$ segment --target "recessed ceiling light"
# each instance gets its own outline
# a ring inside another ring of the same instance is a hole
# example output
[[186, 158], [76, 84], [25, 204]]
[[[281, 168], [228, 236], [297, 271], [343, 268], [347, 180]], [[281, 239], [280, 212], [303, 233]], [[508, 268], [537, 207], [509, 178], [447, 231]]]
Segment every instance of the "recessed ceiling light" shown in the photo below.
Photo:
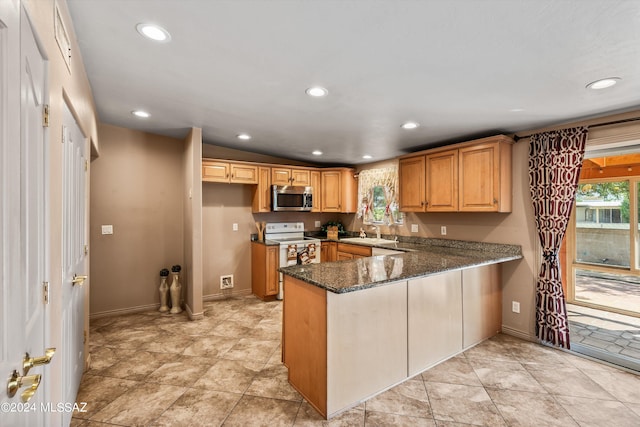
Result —
[[323, 154], [323, 152], [319, 150], [315, 150], [311, 153], [314, 155], [319, 156]]
[[525, 110], [522, 108], [513, 108], [508, 111], [512, 112], [522, 112]]
[[406, 122], [401, 125], [401, 127], [404, 129], [411, 130], [409, 129], [414, 129], [420, 126], [419, 125], [419, 124], [415, 122]]
[[314, 86], [307, 89], [306, 90], [307, 95], [314, 97], [323, 97], [327, 95], [328, 94], [328, 90], [326, 88], [318, 86]]
[[597, 80], [586, 85], [586, 88], [597, 90], [607, 88], [612, 86], [616, 84], [620, 79], [619, 77], [608, 77], [610, 78], [606, 78], [598, 80]]
[[132, 111], [132, 114], [137, 117], [142, 118], [148, 118], [150, 117], [150, 113], [147, 112], [142, 110], [134, 110], [136, 111]]
[[362, 158], [365, 159], [371, 159], [372, 157], [371, 155], [365, 154], [367, 155], [363, 155]]
[[154, 41], [161, 42], [168, 42], [172, 39], [168, 31], [158, 25], [145, 23], [140, 23], [135, 27], [139, 33], [145, 37]]
[[237, 138], [243, 140], [250, 140], [251, 138], [252, 137], [248, 134], [246, 133], [242, 133], [237, 135]]

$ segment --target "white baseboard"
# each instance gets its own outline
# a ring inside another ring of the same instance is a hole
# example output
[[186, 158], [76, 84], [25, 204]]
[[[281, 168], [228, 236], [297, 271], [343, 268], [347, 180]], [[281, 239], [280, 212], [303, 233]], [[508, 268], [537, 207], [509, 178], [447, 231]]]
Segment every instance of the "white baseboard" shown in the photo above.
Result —
[[191, 308], [188, 304], [185, 304], [185, 310], [190, 320], [194, 321], [197, 320], [202, 320], [204, 317], [204, 312], [196, 313], [193, 312]]
[[159, 303], [154, 303], [156, 304], [151, 304], [120, 309], [104, 311], [90, 314], [90, 319], [99, 319], [99, 318], [136, 313], [159, 309], [160, 305]]
[[225, 299], [230, 297], [245, 296], [251, 295], [251, 289], [244, 289], [242, 290], [213, 294], [203, 296], [203, 301], [213, 301], [218, 300]]
[[538, 338], [533, 335], [531, 335], [527, 332], [522, 331], [512, 328], [508, 326], [502, 325], [502, 333], [522, 339], [528, 341], [535, 342], [539, 341], [536, 339]]
[[[90, 314], [89, 319], [93, 320], [101, 318], [122, 315], [131, 314], [159, 309], [161, 303], [154, 303], [156, 304], [151, 304], [125, 308], [105, 311]], [[251, 289], [245, 289], [241, 290], [207, 295], [203, 297], [203, 301], [212, 301], [225, 299], [231, 297], [238, 297], [251, 295]], [[190, 320], [199, 320], [204, 318], [204, 313], [194, 313], [189, 306], [186, 304], [184, 305]]]

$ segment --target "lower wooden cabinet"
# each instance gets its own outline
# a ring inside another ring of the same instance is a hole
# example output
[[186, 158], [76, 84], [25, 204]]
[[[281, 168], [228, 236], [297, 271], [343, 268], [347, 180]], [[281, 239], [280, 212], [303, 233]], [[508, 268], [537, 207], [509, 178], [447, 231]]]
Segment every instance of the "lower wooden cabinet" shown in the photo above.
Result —
[[323, 241], [321, 244], [321, 262], [329, 262], [337, 260], [337, 242]]
[[274, 300], [278, 292], [279, 278], [278, 267], [279, 269], [279, 245], [268, 246], [259, 242], [252, 242], [251, 250], [252, 264], [252, 293], [262, 300]]
[[372, 251], [371, 247], [362, 246], [343, 243], [338, 242], [337, 245], [336, 260], [341, 260], [352, 259], [357, 258], [368, 257], [372, 256]]

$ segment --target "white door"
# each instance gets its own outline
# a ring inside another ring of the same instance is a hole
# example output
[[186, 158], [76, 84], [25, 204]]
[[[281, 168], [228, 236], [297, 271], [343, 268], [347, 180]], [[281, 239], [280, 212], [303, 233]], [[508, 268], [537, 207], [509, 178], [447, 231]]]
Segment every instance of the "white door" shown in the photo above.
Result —
[[[63, 248], [62, 317], [62, 342], [60, 356], [63, 364], [62, 379], [62, 395], [65, 402], [75, 402], [84, 366], [84, 284], [86, 280], [86, 175], [87, 163], [84, 155], [86, 140], [66, 103], [63, 114], [63, 128], [62, 132], [63, 144]], [[63, 425], [69, 425], [72, 413], [64, 413]]]
[[[0, 331], [0, 365], [6, 382], [14, 369], [19, 377], [23, 375], [23, 363], [26, 353], [33, 357], [43, 356], [47, 338], [45, 329], [48, 313], [42, 287], [47, 280], [48, 264], [47, 241], [46, 182], [47, 153], [44, 142], [43, 114], [46, 90], [46, 63], [38, 47], [29, 21], [19, 2], [0, 0], [0, 92], [2, 129], [0, 133], [2, 153], [2, 257], [2, 280], [0, 284], [2, 316]], [[2, 394], [2, 426], [44, 426], [46, 414], [40, 405], [48, 401], [50, 386], [47, 380], [48, 366], [35, 366], [27, 373], [31, 378], [22, 379], [27, 384], [35, 375], [42, 374], [42, 380], [39, 387], [27, 403], [32, 410], [24, 411], [23, 397], [30, 387], [23, 386], [11, 397], [5, 386]]]

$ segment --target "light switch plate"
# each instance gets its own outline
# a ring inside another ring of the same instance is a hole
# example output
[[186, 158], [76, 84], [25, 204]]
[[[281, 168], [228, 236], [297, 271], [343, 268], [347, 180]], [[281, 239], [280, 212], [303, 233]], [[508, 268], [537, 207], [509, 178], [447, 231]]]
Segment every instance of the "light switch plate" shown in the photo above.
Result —
[[520, 313], [520, 303], [517, 301], [512, 301], [512, 312], [516, 313]]
[[101, 227], [101, 231], [102, 235], [112, 235], [113, 233], [113, 225], [102, 225]]
[[447, 233], [447, 227], [445, 226], [441, 226], [441, 235], [446, 235]]
[[237, 223], [233, 223], [232, 226], [233, 231], [238, 231], [238, 225]]
[[411, 232], [414, 233], [418, 233], [419, 230], [418, 225], [419, 224], [411, 224]]
[[321, 227], [321, 221], [315, 221], [315, 227], [317, 228]]

